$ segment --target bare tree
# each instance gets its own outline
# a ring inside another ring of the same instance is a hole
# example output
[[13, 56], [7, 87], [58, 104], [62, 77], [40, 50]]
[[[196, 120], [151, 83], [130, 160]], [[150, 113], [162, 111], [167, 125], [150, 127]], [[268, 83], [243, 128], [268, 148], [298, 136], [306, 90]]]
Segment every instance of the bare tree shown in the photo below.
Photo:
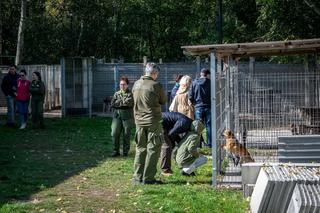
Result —
[[27, 0], [21, 0], [21, 11], [19, 27], [18, 34], [17, 44], [16, 55], [15, 64], [18, 65], [20, 64], [22, 60], [22, 56], [24, 45], [24, 32], [25, 26], [26, 12]]
[[0, 1], [0, 57], [2, 54], [2, 41], [3, 43], [2, 38], [2, 25], [3, 27], [2, 22], [2, 16], [3, 18], [2, 13], [2, 5]]

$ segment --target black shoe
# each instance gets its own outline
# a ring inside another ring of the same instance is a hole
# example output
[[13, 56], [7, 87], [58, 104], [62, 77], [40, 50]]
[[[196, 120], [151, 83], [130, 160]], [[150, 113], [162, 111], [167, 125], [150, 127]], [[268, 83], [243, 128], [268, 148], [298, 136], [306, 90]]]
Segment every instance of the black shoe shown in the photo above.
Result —
[[5, 123], [7, 124], [4, 126], [9, 127], [12, 128], [10, 127], [15, 127], [14, 123]]
[[112, 157], [116, 157], [120, 156], [120, 153], [116, 152], [115, 152], [110, 156]]
[[123, 153], [123, 156], [126, 157], [129, 155], [127, 153]]
[[191, 174], [186, 173], [183, 171], [181, 171], [181, 175], [184, 176], [196, 176], [195, 172], [189, 173]]
[[165, 184], [161, 181], [157, 180], [154, 180], [150, 181], [144, 181], [143, 184], [152, 185], [158, 185]]

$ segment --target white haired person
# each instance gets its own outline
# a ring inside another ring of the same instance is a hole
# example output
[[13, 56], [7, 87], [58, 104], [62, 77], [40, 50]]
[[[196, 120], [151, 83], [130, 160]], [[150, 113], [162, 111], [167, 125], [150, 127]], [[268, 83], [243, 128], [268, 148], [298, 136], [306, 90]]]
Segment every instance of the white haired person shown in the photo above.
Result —
[[169, 111], [173, 112], [177, 112], [181, 113], [185, 115], [191, 119], [194, 120], [194, 107], [189, 99], [189, 90], [192, 80], [191, 76], [185, 75], [181, 78], [180, 82], [180, 86], [177, 92], [175, 97], [172, 102], [169, 108]]
[[161, 106], [166, 103], [167, 98], [162, 85], [158, 82], [156, 80], [160, 71], [159, 66], [154, 63], [147, 63], [145, 70], [145, 75], [135, 82], [132, 90], [134, 99], [134, 116], [136, 127], [136, 133], [135, 137], [136, 147], [136, 151], [134, 163], [134, 173], [133, 182], [136, 184], [161, 184], [162, 182], [155, 179], [155, 177], [157, 170], [157, 164], [160, 154], [160, 149], [164, 140], [163, 136]]

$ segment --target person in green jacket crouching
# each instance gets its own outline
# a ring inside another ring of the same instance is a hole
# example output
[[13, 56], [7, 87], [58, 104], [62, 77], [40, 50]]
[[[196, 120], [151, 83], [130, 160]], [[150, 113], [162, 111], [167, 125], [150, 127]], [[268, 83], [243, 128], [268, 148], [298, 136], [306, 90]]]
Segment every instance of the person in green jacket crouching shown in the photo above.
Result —
[[32, 81], [29, 88], [29, 91], [32, 97], [31, 100], [32, 120], [32, 127], [35, 128], [44, 128], [43, 110], [43, 106], [45, 95], [45, 86], [41, 79], [41, 76], [39, 72], [35, 71], [32, 75]]
[[196, 120], [191, 123], [190, 131], [186, 134], [178, 145], [178, 148], [176, 153], [176, 157], [175, 157], [177, 165], [181, 170], [181, 174], [187, 176], [191, 176], [195, 175], [194, 171], [199, 167], [207, 163], [207, 157], [204, 156], [199, 153], [198, 148], [200, 145], [200, 136], [204, 128], [204, 124], [199, 120]]
[[127, 77], [124, 76], [120, 78], [120, 90], [115, 93], [112, 99], [111, 104], [113, 111], [113, 117], [111, 129], [112, 129], [111, 135], [114, 146], [114, 150], [111, 156], [114, 157], [120, 156], [120, 138], [122, 132], [123, 134], [123, 156], [127, 156], [130, 148], [130, 139], [131, 131], [130, 131], [133, 126], [133, 106], [134, 102], [132, 94], [128, 88], [129, 81]]

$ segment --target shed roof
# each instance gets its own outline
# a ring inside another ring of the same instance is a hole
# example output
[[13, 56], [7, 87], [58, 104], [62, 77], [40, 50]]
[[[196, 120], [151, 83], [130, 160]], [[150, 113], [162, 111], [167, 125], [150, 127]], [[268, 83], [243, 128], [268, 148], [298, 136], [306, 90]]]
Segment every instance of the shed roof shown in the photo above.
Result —
[[261, 42], [243, 43], [221, 44], [201, 45], [187, 46], [183, 46], [180, 48], [184, 49], [184, 53], [187, 54], [196, 56], [207, 55], [212, 52], [216, 53], [216, 56], [221, 58], [229, 56], [236, 58], [255, 56], [281, 55], [298, 54], [313, 53], [320, 52], [320, 38], [314, 38], [316, 39], [292, 40], [281, 41]]

